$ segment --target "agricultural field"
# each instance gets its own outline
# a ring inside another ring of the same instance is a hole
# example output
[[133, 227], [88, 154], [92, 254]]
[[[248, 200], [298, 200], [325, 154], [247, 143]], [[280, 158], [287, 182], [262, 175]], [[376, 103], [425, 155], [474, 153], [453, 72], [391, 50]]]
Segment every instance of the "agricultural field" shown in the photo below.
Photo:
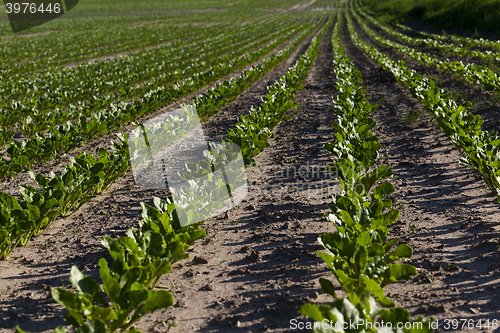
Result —
[[500, 332], [500, 59], [496, 25], [500, 2], [487, 0], [470, 10], [471, 1], [375, 0], [150, 0], [139, 2], [124, 0], [81, 0], [69, 11], [53, 21], [14, 33], [7, 14], [11, 4], [0, 5], [0, 332], [112, 333], [171, 332]]

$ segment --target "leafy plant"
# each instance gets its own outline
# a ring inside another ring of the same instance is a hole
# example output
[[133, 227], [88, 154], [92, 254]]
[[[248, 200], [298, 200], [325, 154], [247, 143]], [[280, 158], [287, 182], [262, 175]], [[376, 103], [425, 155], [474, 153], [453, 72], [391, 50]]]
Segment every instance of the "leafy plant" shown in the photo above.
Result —
[[[197, 240], [204, 237], [207, 233], [199, 228], [202, 223], [181, 228], [171, 199], [165, 200], [154, 197], [155, 208], [141, 203], [143, 209], [142, 218], [139, 224], [140, 229], [131, 228], [127, 230], [126, 236], [116, 239], [104, 237], [101, 242], [108, 250], [114, 261], [110, 268], [104, 257], [99, 260], [100, 276], [103, 284], [102, 288], [96, 281], [82, 273], [76, 266], [72, 267], [69, 280], [76, 289], [76, 293], [66, 289], [63, 284], [62, 288], [52, 288], [52, 297], [68, 311], [63, 318], [76, 329], [76, 332], [92, 332], [103, 333], [126, 332], [135, 333], [140, 332], [132, 326], [143, 316], [160, 309], [166, 309], [173, 306], [174, 302], [172, 294], [165, 290], [153, 290], [161, 276], [171, 272], [171, 264], [190, 257], [185, 251]], [[68, 332], [64, 327], [57, 327], [56, 333]], [[17, 332], [23, 332], [20, 328], [16, 327]]]
[[[327, 252], [317, 252], [327, 264], [347, 295], [348, 299], [339, 298], [331, 281], [320, 277], [321, 289], [335, 299], [331, 305], [319, 306], [308, 304], [302, 306], [299, 312], [308, 316], [316, 322], [311, 332], [325, 332], [340, 331], [344, 322], [364, 322], [364, 326], [359, 325], [352, 332], [377, 332], [373, 325], [378, 319], [403, 322], [414, 322], [406, 309], [379, 310], [377, 302], [384, 307], [393, 308], [394, 304], [384, 293], [383, 288], [393, 282], [405, 281], [417, 274], [415, 267], [395, 261], [410, 259], [412, 255], [412, 248], [404, 243], [393, 249], [400, 239], [388, 239], [388, 225], [393, 224], [399, 216], [399, 210], [391, 209], [392, 205], [390, 198], [395, 191], [394, 186], [386, 180], [394, 174], [388, 165], [374, 166], [379, 156], [378, 151], [381, 147], [376, 136], [369, 132], [377, 124], [368, 116], [377, 106], [370, 104], [362, 84], [361, 74], [346, 55], [340, 41], [340, 27], [342, 23], [340, 14], [333, 33], [332, 41], [334, 52], [333, 68], [337, 81], [337, 93], [332, 111], [337, 117], [337, 122], [331, 125], [336, 131], [336, 141], [326, 144], [325, 149], [336, 155], [339, 159], [330, 166], [330, 170], [337, 176], [340, 182], [341, 192], [332, 195], [332, 202], [329, 206], [331, 213], [326, 215], [328, 220], [334, 224], [336, 231], [318, 236], [318, 240]], [[432, 332], [429, 326], [419, 332]], [[415, 322], [423, 322], [420, 317]], [[335, 323], [340, 325], [334, 330]], [[366, 327], [371, 322], [372, 328]]]

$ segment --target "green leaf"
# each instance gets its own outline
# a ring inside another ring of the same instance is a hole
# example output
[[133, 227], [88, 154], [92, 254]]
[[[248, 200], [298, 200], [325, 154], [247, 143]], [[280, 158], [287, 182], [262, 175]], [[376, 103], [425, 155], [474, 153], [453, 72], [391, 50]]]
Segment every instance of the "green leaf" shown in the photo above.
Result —
[[100, 288], [96, 282], [91, 278], [85, 275], [75, 266], [72, 266], [69, 280], [76, 288], [80, 293], [84, 293], [93, 294], [100, 291]]
[[320, 278], [319, 281], [323, 291], [336, 299], [335, 289], [331, 281], [323, 278]]
[[76, 330], [76, 333], [107, 333], [108, 329], [108, 328], [107, 324], [103, 321], [99, 319], [93, 319], [88, 321], [83, 325]]
[[369, 243], [370, 245], [371, 239], [370, 232], [368, 231], [363, 231], [358, 237], [356, 241], [358, 245], [367, 247]]
[[390, 183], [388, 182], [384, 182], [375, 188], [373, 195], [374, 198], [377, 199], [381, 199], [388, 196], [392, 195], [395, 191], [395, 190], [394, 186]]
[[117, 318], [117, 316], [113, 308], [110, 307], [104, 308], [97, 306], [93, 306], [90, 312], [90, 314], [86, 313], [87, 317], [90, 318], [94, 318], [99, 319], [105, 322], [109, 322]]
[[308, 303], [301, 306], [301, 307], [298, 311], [298, 313], [302, 314], [307, 316], [316, 322], [321, 322], [324, 318], [321, 312], [317, 306]]
[[110, 272], [107, 263], [104, 258], [101, 258], [99, 262], [99, 266], [101, 267], [100, 271], [100, 275], [103, 282], [103, 287], [111, 301], [111, 302], [115, 302], [115, 300], [117, 297], [121, 289], [119, 284], [117, 280], [110, 275]]
[[149, 255], [152, 256], [161, 256], [165, 251], [165, 247], [162, 235], [158, 233], [150, 231], [147, 231], [144, 235], [143, 241], [144, 241], [145, 252]]
[[62, 288], [53, 288], [51, 294], [55, 301], [66, 308], [78, 310], [82, 310], [82, 302], [78, 294], [72, 292], [64, 289]]
[[406, 281], [413, 276], [415, 276], [418, 274], [416, 269], [414, 266], [407, 264], [403, 264], [399, 263], [394, 265], [390, 268], [391, 273], [391, 277], [395, 278], [398, 281], [404, 280]]
[[120, 276], [119, 283], [121, 289], [126, 290], [130, 290], [131, 287], [134, 282], [138, 282], [140, 278], [141, 274], [141, 269], [137, 267], [134, 267], [129, 270], [127, 270], [124, 274]]
[[356, 276], [358, 276], [363, 273], [367, 263], [368, 252], [365, 246], [359, 246], [354, 253], [354, 257], [356, 269]]
[[116, 303], [119, 309], [123, 310], [128, 309], [134, 309], [138, 308], [146, 301], [148, 296], [148, 291], [144, 289], [135, 290], [129, 291], [122, 291], [118, 297]]
[[174, 299], [172, 294], [165, 290], [147, 290], [147, 299], [145, 304], [144, 304], [138, 309], [138, 313], [142, 315], [147, 313], [151, 313], [157, 310], [162, 309], [166, 309], [172, 307], [174, 303]]
[[409, 280], [413, 276], [417, 276], [417, 271], [415, 267], [411, 265], [398, 263], [398, 264], [393, 265], [386, 270], [384, 274], [384, 280], [381, 286], [384, 287], [392, 282], [396, 282], [404, 280], [405, 281]]
[[67, 290], [60, 288], [53, 288], [51, 293], [54, 300], [68, 310], [68, 312], [65, 316], [65, 320], [72, 325], [76, 327], [80, 326], [84, 324], [82, 313], [82, 300], [79, 295]]
[[405, 244], [402, 244], [398, 246], [398, 247], [394, 252], [390, 254], [392, 258], [392, 256], [398, 257], [396, 258], [398, 259], [411, 259], [413, 253], [412, 249], [409, 245]]

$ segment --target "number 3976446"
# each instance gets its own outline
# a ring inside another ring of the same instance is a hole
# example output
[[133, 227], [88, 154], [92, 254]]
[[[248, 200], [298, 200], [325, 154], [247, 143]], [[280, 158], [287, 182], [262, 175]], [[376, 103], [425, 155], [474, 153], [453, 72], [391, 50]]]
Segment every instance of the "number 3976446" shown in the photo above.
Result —
[[57, 14], [61, 12], [61, 3], [53, 3], [55, 4], [50, 3], [46, 4], [42, 3], [38, 5], [32, 2], [30, 3], [6, 3], [5, 5], [7, 14], [15, 13], [16, 14], [39, 14], [48, 13], [50, 14], [55, 13]]

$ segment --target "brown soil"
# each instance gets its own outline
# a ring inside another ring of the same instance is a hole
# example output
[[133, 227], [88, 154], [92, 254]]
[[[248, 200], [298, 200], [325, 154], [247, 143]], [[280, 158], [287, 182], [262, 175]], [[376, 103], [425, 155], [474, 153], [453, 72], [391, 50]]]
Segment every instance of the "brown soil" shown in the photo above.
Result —
[[[317, 241], [318, 235], [335, 230], [323, 217], [332, 194], [339, 190], [336, 182], [325, 169], [335, 158], [321, 147], [334, 139], [331, 95], [335, 94], [332, 65], [331, 29], [322, 42], [320, 51], [301, 92], [295, 97], [300, 107], [292, 111], [293, 119], [281, 123], [274, 129], [270, 147], [256, 157], [257, 167], [247, 169], [249, 195], [240, 205], [221, 216], [206, 221], [207, 238], [199, 241], [190, 249], [191, 259], [175, 265], [174, 271], [159, 282], [174, 293], [176, 303], [173, 308], [144, 317], [136, 327], [145, 332], [167, 332], [167, 323], [176, 323], [169, 332], [289, 332], [291, 319], [306, 320], [296, 312], [303, 303], [328, 303], [332, 298], [322, 292], [318, 282], [319, 277], [335, 279], [316, 252], [321, 248]], [[388, 286], [387, 292], [396, 305], [408, 308], [413, 315], [438, 318], [442, 329], [446, 319], [499, 319], [498, 284], [500, 280], [500, 258], [498, 250], [500, 207], [491, 193], [473, 171], [458, 164], [459, 153], [425, 113], [417, 123], [408, 125], [402, 119], [409, 110], [422, 107], [392, 77], [369, 59], [350, 41], [344, 25], [343, 39], [349, 55], [361, 71], [370, 97], [375, 101], [386, 97], [373, 116], [379, 124], [374, 130], [383, 145], [381, 163], [389, 163], [397, 176], [392, 181], [396, 187], [395, 201], [401, 212], [401, 219], [390, 229], [392, 237], [399, 237], [415, 249], [411, 263], [419, 269], [419, 275], [408, 282]], [[136, 186], [131, 173], [127, 173], [111, 189], [83, 207], [75, 216], [59, 220], [42, 236], [35, 239], [27, 246], [16, 249], [10, 258], [0, 263], [0, 332], [12, 332], [16, 324], [27, 330], [45, 332], [65, 324], [62, 318], [63, 310], [50, 297], [50, 288], [66, 285], [70, 267], [75, 265], [96, 279], [98, 258], [110, 259], [99, 242], [104, 235], [120, 237], [128, 227], [137, 226], [140, 216], [140, 200], [152, 205], [153, 196], [165, 197], [165, 191], [145, 191]], [[288, 59], [202, 125], [208, 140], [219, 140], [234, 123], [238, 115], [243, 114], [267, 92], [266, 88], [282, 75], [306, 49], [310, 38]], [[106, 146], [113, 136], [105, 136], [92, 144]], [[190, 96], [157, 113], [168, 111], [189, 100]], [[341, 287], [334, 281], [337, 291]]]

